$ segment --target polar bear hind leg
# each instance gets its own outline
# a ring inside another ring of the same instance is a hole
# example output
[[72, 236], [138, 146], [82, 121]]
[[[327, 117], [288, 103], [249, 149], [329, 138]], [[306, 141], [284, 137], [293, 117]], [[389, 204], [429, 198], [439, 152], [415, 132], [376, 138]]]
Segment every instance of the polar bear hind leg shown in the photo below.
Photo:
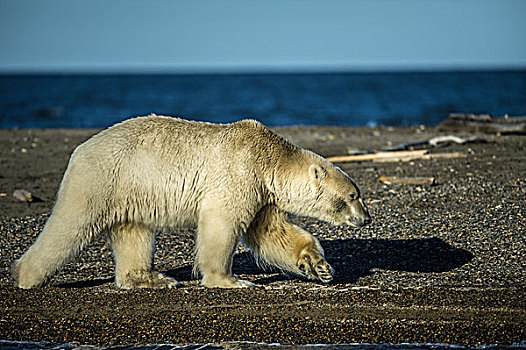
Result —
[[110, 235], [110, 242], [113, 251], [115, 263], [115, 283], [117, 287], [125, 289], [140, 288], [167, 288], [177, 287], [179, 283], [174, 279], [153, 270], [153, 261], [155, 245], [155, 241], [154, 232], [144, 225], [134, 223], [116, 224], [111, 230]]
[[319, 280], [325, 283], [330, 282], [333, 278], [333, 269], [325, 260], [323, 250], [317, 239], [308, 232], [292, 222], [288, 214], [273, 205], [267, 205], [259, 212], [243, 237], [244, 242], [254, 253], [261, 263], [274, 266], [282, 270], [313, 279]]
[[63, 207], [59, 207], [54, 210], [36, 241], [22, 257], [14, 262], [11, 272], [14, 279], [18, 287], [26, 289], [38, 287], [46, 283], [68, 260], [79, 252], [83, 247], [89, 243], [96, 232], [93, 232], [93, 227], [84, 217], [81, 212], [79, 215], [69, 215], [63, 211]]

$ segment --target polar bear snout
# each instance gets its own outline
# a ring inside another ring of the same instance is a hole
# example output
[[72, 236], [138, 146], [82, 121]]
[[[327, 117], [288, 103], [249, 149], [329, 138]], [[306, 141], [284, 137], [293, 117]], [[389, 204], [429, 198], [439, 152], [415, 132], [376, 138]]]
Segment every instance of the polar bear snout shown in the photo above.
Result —
[[347, 223], [351, 226], [355, 227], [356, 228], [360, 228], [365, 226], [371, 223], [372, 222], [372, 218], [371, 218], [368, 213], [367, 216], [362, 218], [349, 218]]
[[351, 208], [352, 215], [347, 218], [347, 223], [354, 227], [359, 228], [367, 225], [371, 223], [372, 219], [370, 215], [367, 207], [365, 203], [362, 198], [358, 198], [360, 199], [354, 201]]

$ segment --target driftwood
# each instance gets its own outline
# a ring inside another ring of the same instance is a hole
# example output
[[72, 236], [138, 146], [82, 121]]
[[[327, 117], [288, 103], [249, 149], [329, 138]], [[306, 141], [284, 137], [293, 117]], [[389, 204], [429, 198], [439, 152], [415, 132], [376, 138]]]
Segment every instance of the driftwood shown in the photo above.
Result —
[[460, 137], [453, 135], [443, 135], [434, 137], [428, 140], [404, 144], [377, 152], [369, 152], [357, 154], [328, 157], [329, 161], [338, 163], [347, 162], [374, 161], [375, 162], [400, 162], [424, 159], [464, 158], [468, 155], [462, 152], [446, 153], [440, 153], [428, 154], [428, 150], [424, 149], [416, 150], [412, 149], [418, 147], [422, 148], [427, 146], [436, 147], [451, 143], [463, 144], [477, 142], [482, 143], [489, 142], [485, 139], [476, 136]]
[[466, 158], [468, 154], [465, 152], [437, 153], [429, 154], [427, 150], [420, 150], [416, 151], [404, 151], [382, 152], [374, 153], [370, 154], [352, 155], [329, 157], [328, 160], [335, 163], [354, 162], [369, 161], [386, 163], [387, 162], [405, 162], [417, 160], [443, 159]]
[[441, 153], [428, 153], [429, 151], [425, 149], [413, 150], [416, 147], [437, 147], [446, 144], [452, 143], [463, 144], [475, 142], [488, 142], [486, 139], [475, 136], [465, 137], [465, 138], [452, 135], [435, 136], [428, 140], [411, 143], [403, 144], [391, 149], [387, 149], [377, 152], [370, 152], [358, 154], [347, 155], [328, 157], [329, 161], [337, 163], [369, 161], [378, 162], [406, 162], [416, 160], [442, 159], [463, 158], [467, 158], [467, 153], [463, 152]]
[[435, 184], [435, 178], [433, 177], [406, 177], [402, 178], [398, 177], [388, 177], [382, 176], [379, 180], [384, 183], [388, 185], [394, 184], [413, 185], [428, 185], [430, 186]]
[[420, 150], [416, 151], [394, 151], [371, 153], [365, 154], [351, 155], [337, 156], [326, 158], [332, 162], [351, 162], [368, 161], [382, 159], [393, 158], [397, 157], [399, 158], [403, 157], [423, 155], [429, 151], [426, 150]]
[[450, 153], [435, 153], [418, 155], [401, 157], [395, 157], [376, 159], [372, 161], [376, 162], [386, 163], [389, 162], [407, 162], [417, 160], [445, 159], [465, 158], [469, 155], [465, 152], [454, 152]]
[[408, 150], [416, 148], [423, 148], [429, 146], [434, 147], [438, 147], [446, 145], [452, 143], [460, 144], [475, 143], [484, 143], [489, 142], [485, 139], [477, 136], [470, 136], [465, 138], [452, 135], [443, 135], [434, 137], [428, 140], [416, 142], [408, 143], [397, 146], [393, 148], [381, 150], [385, 152]]
[[452, 113], [447, 120], [441, 123], [438, 128], [441, 130], [452, 130], [456, 131], [460, 130], [465, 131], [471, 131], [495, 134], [526, 134], [526, 116], [520, 116], [510, 117], [506, 115], [502, 117], [495, 117], [485, 114], [480, 115], [470, 114], [464, 114]]

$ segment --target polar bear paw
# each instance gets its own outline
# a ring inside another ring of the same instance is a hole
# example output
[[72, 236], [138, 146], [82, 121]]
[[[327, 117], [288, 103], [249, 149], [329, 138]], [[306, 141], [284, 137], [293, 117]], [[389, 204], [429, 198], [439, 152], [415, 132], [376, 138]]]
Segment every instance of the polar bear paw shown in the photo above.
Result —
[[124, 279], [118, 279], [116, 282], [117, 287], [124, 289], [147, 288], [175, 288], [179, 286], [179, 282], [176, 280], [161, 273], [154, 271], [135, 271], [127, 274]]
[[230, 276], [226, 277], [204, 277], [201, 283], [202, 286], [209, 288], [252, 288], [256, 286], [254, 283], [244, 280], [236, 279]]
[[312, 251], [306, 251], [301, 254], [298, 260], [297, 265], [301, 275], [309, 278], [319, 280], [324, 283], [328, 283], [333, 280], [334, 270], [318, 252]]

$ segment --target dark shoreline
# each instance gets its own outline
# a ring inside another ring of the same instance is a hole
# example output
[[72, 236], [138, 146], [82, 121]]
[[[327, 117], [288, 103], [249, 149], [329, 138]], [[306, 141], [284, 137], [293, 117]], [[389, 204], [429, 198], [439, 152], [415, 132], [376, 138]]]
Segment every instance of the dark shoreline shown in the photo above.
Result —
[[[358, 163], [338, 164], [359, 184], [375, 219], [372, 225], [360, 230], [332, 226], [314, 220], [299, 218], [299, 223], [318, 237], [337, 272], [335, 282], [325, 285], [260, 270], [242, 249], [235, 260], [234, 273], [258, 283], [259, 289], [235, 291], [203, 289], [190, 275], [193, 230], [160, 231], [155, 261], [157, 269], [172, 275], [182, 282], [182, 289], [122, 291], [114, 289], [112, 282], [113, 264], [110, 253], [102, 240], [98, 240], [65, 267], [45, 288], [27, 291], [14, 288], [9, 279], [8, 267], [32, 242], [44, 225], [70, 153], [77, 145], [96, 131], [92, 130], [33, 130], [0, 130], [0, 192], [6, 194], [0, 198], [0, 243], [3, 247], [0, 259], [0, 339], [110, 345], [213, 343], [231, 341], [277, 342], [282, 344], [347, 343], [431, 343], [468, 345], [521, 343], [526, 340], [526, 166], [526, 137], [481, 135], [490, 142], [465, 145], [451, 145], [431, 152], [469, 152], [467, 159], [427, 160], [404, 163]], [[298, 127], [275, 129], [294, 142], [326, 156], [346, 154], [349, 149], [378, 150], [404, 143], [424, 140], [443, 133], [435, 128], [373, 128]], [[382, 176], [434, 176], [438, 183], [434, 186], [383, 185], [378, 179]], [[28, 204], [12, 199], [13, 190], [20, 188], [28, 190], [43, 201]]]

